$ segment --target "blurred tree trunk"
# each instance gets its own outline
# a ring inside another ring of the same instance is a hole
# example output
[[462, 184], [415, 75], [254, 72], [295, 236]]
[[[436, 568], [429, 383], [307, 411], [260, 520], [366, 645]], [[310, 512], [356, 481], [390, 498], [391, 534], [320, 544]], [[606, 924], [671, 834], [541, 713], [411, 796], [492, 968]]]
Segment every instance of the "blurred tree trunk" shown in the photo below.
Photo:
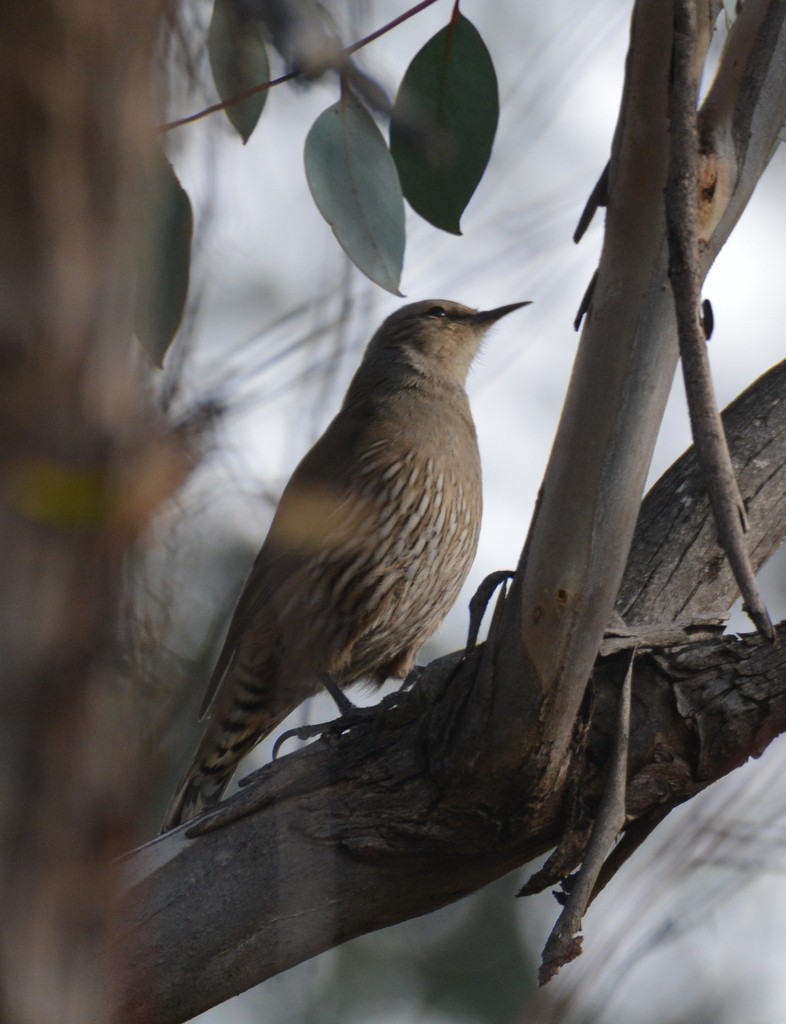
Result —
[[141, 444], [140, 392], [129, 355], [129, 182], [150, 139], [149, 52], [158, 13], [156, 3], [133, 0], [48, 0], [32, 6], [22, 0], [4, 0], [0, 22], [0, 182], [0, 579], [0, 637], [0, 748], [4, 752], [0, 785], [0, 1019], [6, 1024], [84, 1023], [107, 1020], [112, 974], [98, 969], [110, 927], [111, 861], [132, 839], [133, 744], [126, 741], [114, 679], [107, 669], [112, 653], [121, 558], [134, 532], [133, 469]]

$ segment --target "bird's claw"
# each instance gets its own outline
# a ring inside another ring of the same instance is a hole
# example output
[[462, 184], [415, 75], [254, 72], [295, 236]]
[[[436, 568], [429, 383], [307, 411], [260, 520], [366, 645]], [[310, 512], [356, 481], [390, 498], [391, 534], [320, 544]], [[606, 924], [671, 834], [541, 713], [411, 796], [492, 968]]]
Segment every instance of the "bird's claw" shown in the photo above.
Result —
[[328, 734], [339, 735], [361, 724], [371, 721], [376, 716], [381, 704], [369, 706], [360, 706], [352, 705], [342, 714], [337, 718], [327, 722], [301, 726], [288, 729], [277, 738], [272, 751], [272, 760], [276, 759], [283, 743], [292, 738], [296, 738], [303, 741]]
[[365, 706], [354, 705], [346, 698], [349, 705], [338, 718], [326, 722], [290, 728], [281, 734], [274, 743], [271, 760], [276, 760], [281, 747], [288, 739], [295, 738], [303, 741], [319, 737], [326, 734], [339, 735], [356, 727], [373, 721], [386, 711], [396, 706], [401, 693], [407, 691], [418, 681], [424, 670], [424, 666], [416, 666], [406, 677], [397, 691], [388, 694], [376, 704]]

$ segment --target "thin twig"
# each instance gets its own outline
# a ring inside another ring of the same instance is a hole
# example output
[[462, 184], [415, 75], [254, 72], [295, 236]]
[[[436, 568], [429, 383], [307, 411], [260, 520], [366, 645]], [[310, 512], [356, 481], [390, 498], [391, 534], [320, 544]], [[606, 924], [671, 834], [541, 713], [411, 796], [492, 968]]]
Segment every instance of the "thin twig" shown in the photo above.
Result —
[[762, 635], [773, 641], [775, 636], [770, 618], [760, 595], [744, 537], [747, 527], [747, 515], [737, 484], [712, 384], [706, 342], [699, 317], [701, 284], [697, 237], [697, 203], [699, 172], [699, 158], [696, 110], [699, 84], [695, 58], [696, 14], [694, 0], [674, 0], [674, 27], [669, 168], [666, 190], [666, 214], [669, 251], [669, 275], [674, 298], [682, 365], [693, 436], [718, 531], [718, 541], [727, 556], [750, 617]]
[[195, 113], [159, 126], [158, 133], [163, 134], [173, 129], [202, 119], [213, 113], [220, 111], [245, 100], [249, 97], [268, 90], [273, 87], [298, 77], [299, 71], [291, 71], [277, 78], [253, 87], [227, 100], [215, 103]]
[[[195, 113], [159, 126], [158, 133], [165, 133], [175, 128], [197, 121], [217, 112], [242, 102], [252, 96], [266, 91], [276, 86], [299, 77], [300, 71], [295, 69], [277, 78], [257, 85], [233, 97], [211, 105]], [[378, 29], [342, 50], [341, 57], [346, 59], [358, 50], [367, 45], [433, 4], [437, 0], [423, 0], [421, 2]]]
[[578, 243], [581, 239], [589, 226], [598, 208], [607, 204], [609, 183], [609, 164], [608, 161], [586, 202], [573, 236], [574, 243]]
[[437, 0], [424, 0], [386, 24], [345, 49], [344, 53], [350, 55], [371, 42], [397, 27], [407, 20], [433, 4]]
[[501, 586], [503, 587], [503, 600], [505, 584], [515, 576], [515, 570], [503, 570], [493, 572], [486, 576], [471, 599], [469, 605], [469, 626], [465, 652], [469, 653], [475, 648], [482, 621], [491, 598], [496, 590]]
[[565, 965], [577, 957], [581, 951], [581, 923], [594, 894], [597, 881], [604, 863], [625, 823], [626, 786], [630, 727], [630, 711], [633, 668], [637, 652], [633, 648], [620, 695], [619, 714], [614, 747], [608, 775], [587, 850], [566, 902], [544, 948], [538, 983], [545, 984]]
[[582, 298], [573, 323], [574, 330], [578, 331], [584, 318], [589, 312], [598, 277], [598, 271], [596, 268]]

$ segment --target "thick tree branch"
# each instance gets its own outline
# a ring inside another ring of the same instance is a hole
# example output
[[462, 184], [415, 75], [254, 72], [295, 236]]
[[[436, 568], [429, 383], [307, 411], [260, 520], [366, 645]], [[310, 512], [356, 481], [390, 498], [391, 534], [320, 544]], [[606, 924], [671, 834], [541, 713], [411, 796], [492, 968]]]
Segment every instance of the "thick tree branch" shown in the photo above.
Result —
[[[456, 654], [432, 664], [414, 690], [386, 712], [374, 728], [324, 740], [265, 768], [216, 814], [234, 822], [193, 841], [186, 840], [187, 826], [134, 853], [125, 866], [129, 888], [123, 914], [124, 943], [132, 969], [120, 1018], [126, 1021], [181, 1021], [259, 981], [345, 939], [436, 908], [475, 889], [554, 846], [568, 825], [564, 785], [539, 802], [529, 800], [515, 759], [528, 760], [526, 747], [500, 751], [500, 769], [486, 777], [461, 758], [471, 749], [454, 742], [466, 719], [484, 715], [474, 698], [483, 647], [464, 661]], [[628, 784], [629, 835], [755, 754], [786, 724], [784, 656], [755, 639], [721, 638], [639, 659], [634, 693]], [[706, 522], [712, 521], [693, 454], [688, 454], [662, 479], [645, 502], [623, 590], [632, 622], [656, 607], [676, 619], [705, 573], [709, 543], [718, 547]], [[786, 364], [782, 364], [747, 391], [727, 412], [726, 427], [749, 504], [757, 565], [786, 537]], [[601, 660], [593, 676], [594, 710], [580, 767], [583, 803], [590, 810], [601, 793], [616, 714], [618, 688], [629, 654]], [[727, 570], [725, 581], [701, 589], [717, 608], [733, 599], [733, 581]], [[696, 495], [685, 510], [694, 540], [688, 541], [673, 506], [684, 495]], [[675, 614], [661, 590], [670, 575]], [[657, 603], [647, 603], [647, 578], [657, 594]]]
[[[258, 813], [189, 843], [177, 832], [136, 853], [129, 870], [145, 874], [129, 893], [124, 922], [126, 952], [133, 971], [118, 1020], [180, 1022], [265, 978], [352, 937], [433, 910], [472, 891], [551, 848], [565, 823], [563, 793], [534, 808], [509, 788], [505, 793], [477, 784], [469, 805], [464, 788], [449, 789], [443, 769], [426, 753], [428, 708], [419, 725], [408, 715], [389, 721], [378, 739], [342, 737], [292, 755], [293, 764], [267, 767], [258, 782], [275, 800]], [[627, 815], [634, 822], [663, 814], [760, 751], [786, 727], [786, 654], [753, 637], [703, 642], [681, 652], [643, 659], [634, 695]], [[611, 736], [603, 727], [618, 702], [618, 680], [627, 656], [621, 654], [600, 666], [595, 676], [597, 723], [587, 747], [582, 794], [589, 807], [600, 798]], [[275, 784], [278, 771], [300, 776], [290, 792]]]
[[[623, 101], [609, 168], [606, 234], [597, 278], [561, 420], [533, 523], [494, 649], [497, 670], [484, 677], [503, 689], [487, 696], [497, 709], [484, 734], [489, 746], [514, 746], [522, 741], [539, 754], [529, 766], [544, 790], [560, 779], [587, 679], [618, 590], [658, 427], [676, 365], [677, 349], [673, 302], [667, 283], [667, 254], [663, 203], [668, 147], [668, 104], [671, 43], [671, 5], [639, 0], [634, 11]], [[708, 190], [700, 213], [702, 279], [744, 207], [738, 196], [749, 196], [768, 161], [786, 113], [784, 5], [749, 0], [735, 23], [712, 90], [719, 99], [701, 118], [701, 135], [706, 169], [721, 167], [712, 145], [733, 139], [735, 163], [723, 162], [723, 187]], [[696, 61], [703, 62], [716, 8], [701, 5]]]
[[[644, 500], [616, 608], [628, 624], [657, 623], [715, 613], [728, 608], [738, 595], [733, 575], [718, 544], [713, 515], [701, 480], [696, 451], [692, 448], [676, 462]], [[782, 362], [747, 388], [723, 413], [723, 423], [732, 456], [732, 461], [749, 520], [748, 537], [755, 566], [763, 565], [783, 541], [783, 534], [776, 524], [786, 522], [786, 468], [780, 455], [786, 444], [786, 361]]]
[[539, 501], [499, 635], [495, 640], [496, 671], [486, 673], [486, 681], [503, 679], [503, 694], [495, 693], [496, 716], [489, 742], [495, 747], [524, 743], [540, 753], [532, 760], [532, 775], [548, 790], [563, 771], [582, 697], [621, 581], [651, 455], [676, 364], [674, 317], [662, 291], [666, 268], [663, 202], [668, 134], [667, 107], [672, 24], [668, 4], [639, 0], [634, 8], [623, 98], [608, 171], [606, 233], [597, 277], [568, 391]]

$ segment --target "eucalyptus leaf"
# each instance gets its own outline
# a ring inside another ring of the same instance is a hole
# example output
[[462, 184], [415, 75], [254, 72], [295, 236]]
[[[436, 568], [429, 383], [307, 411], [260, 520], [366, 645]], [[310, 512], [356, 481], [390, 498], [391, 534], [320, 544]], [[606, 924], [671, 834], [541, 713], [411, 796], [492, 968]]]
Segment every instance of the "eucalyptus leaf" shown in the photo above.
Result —
[[[235, 0], [215, 0], [208, 36], [208, 51], [213, 78], [222, 101], [229, 100], [271, 79], [267, 52], [259, 24], [248, 14], [247, 6]], [[267, 97], [267, 91], [261, 91], [240, 102], [226, 107], [224, 112], [241, 137], [243, 143], [247, 142], [257, 124]]]
[[344, 87], [342, 98], [318, 117], [307, 136], [304, 157], [307, 180], [317, 206], [350, 259], [365, 275], [385, 289], [398, 295], [405, 243], [405, 220], [403, 199], [396, 169], [384, 139], [370, 114], [349, 89]]
[[430, 39], [414, 58], [404, 76], [395, 101], [390, 124], [391, 153], [396, 164], [404, 195], [414, 210], [432, 224], [451, 233], [460, 234], [460, 219], [486, 168], [495, 136], [499, 113], [497, 80], [490, 54], [474, 26], [463, 15], [456, 13], [448, 25]]
[[134, 331], [155, 364], [160, 367], [181, 322], [188, 290], [193, 219], [190, 201], [168, 160], [159, 149], [141, 184], [140, 240], [137, 256]]

